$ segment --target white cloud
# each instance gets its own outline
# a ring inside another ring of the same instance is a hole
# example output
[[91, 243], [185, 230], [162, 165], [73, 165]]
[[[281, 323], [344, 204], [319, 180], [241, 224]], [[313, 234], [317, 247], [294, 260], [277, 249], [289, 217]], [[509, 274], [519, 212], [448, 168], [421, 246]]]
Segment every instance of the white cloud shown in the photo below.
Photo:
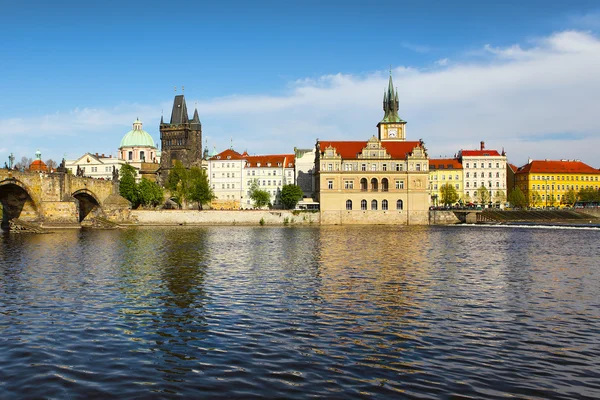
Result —
[[[394, 82], [400, 92], [400, 116], [408, 121], [407, 132], [409, 140], [424, 139], [432, 157], [452, 155], [462, 148], [477, 148], [482, 139], [488, 148], [505, 149], [511, 162], [522, 165], [530, 157], [540, 159], [581, 159], [596, 168], [600, 167], [600, 157], [596, 155], [600, 142], [600, 121], [596, 116], [600, 106], [600, 74], [600, 40], [589, 32], [565, 31], [524, 43], [505, 47], [487, 45], [479, 52], [486, 57], [466, 62], [439, 60], [435, 70], [420, 70], [404, 65], [393, 70]], [[388, 71], [380, 71], [359, 76], [343, 74], [334, 74], [291, 81], [284, 95], [231, 95], [197, 102], [203, 125], [204, 137], [219, 150], [229, 147], [232, 137], [234, 148], [256, 154], [290, 152], [296, 147], [313, 147], [316, 139], [351, 140], [365, 140], [376, 133], [375, 126], [383, 114], [381, 101], [388, 81]], [[70, 135], [84, 142], [87, 134], [111, 130], [117, 133], [105, 138], [107, 147], [111, 139], [114, 150], [136, 115], [141, 118], [150, 132], [156, 131], [161, 108], [167, 120], [172, 105], [166, 102], [159, 105], [124, 104], [109, 110], [81, 109], [26, 120], [18, 119], [0, 120], [0, 138], [5, 139], [14, 131], [26, 136]], [[195, 100], [188, 95], [189, 112]]]

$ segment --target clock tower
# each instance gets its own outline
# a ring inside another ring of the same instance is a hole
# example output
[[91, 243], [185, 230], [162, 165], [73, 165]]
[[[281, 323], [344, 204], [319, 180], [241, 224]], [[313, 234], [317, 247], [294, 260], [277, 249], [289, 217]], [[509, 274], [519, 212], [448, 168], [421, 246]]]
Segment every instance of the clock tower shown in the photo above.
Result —
[[394, 90], [391, 73], [390, 74], [388, 88], [386, 92], [384, 92], [383, 107], [384, 112], [385, 112], [383, 120], [377, 124], [379, 140], [384, 141], [406, 141], [405, 129], [406, 121], [402, 120], [398, 115], [399, 106], [399, 102], [397, 89]]

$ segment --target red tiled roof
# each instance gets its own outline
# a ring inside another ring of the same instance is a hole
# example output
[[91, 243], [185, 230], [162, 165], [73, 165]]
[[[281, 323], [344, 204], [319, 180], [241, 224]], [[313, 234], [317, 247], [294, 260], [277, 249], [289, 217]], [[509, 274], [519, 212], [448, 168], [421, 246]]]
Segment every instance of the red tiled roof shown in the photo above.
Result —
[[35, 160], [30, 164], [29, 169], [29, 171], [46, 171], [48, 170], [47, 166], [43, 161], [39, 160]]
[[295, 162], [295, 154], [283, 154], [279, 155], [261, 155], [244, 157], [247, 162], [246, 167], [258, 167], [258, 163], [262, 167], [268, 167], [269, 162], [271, 167], [277, 167], [280, 162], [282, 166], [288, 168], [293, 167]]
[[600, 170], [594, 168], [580, 161], [558, 160], [534, 160], [529, 163], [519, 168], [516, 173], [518, 174], [535, 173], [571, 173], [594, 174], [600, 174]]
[[240, 160], [244, 158], [242, 155], [235, 151], [231, 149], [228, 149], [210, 158], [210, 160], [228, 160], [226, 159], [233, 160]]
[[[344, 159], [357, 159], [359, 154], [367, 145], [367, 141], [319, 141], [319, 148], [321, 152], [330, 146], [336, 149], [336, 152]], [[402, 159], [406, 158], [408, 154], [412, 152], [415, 147], [421, 146], [421, 142], [417, 141], [405, 141], [401, 142], [381, 142], [382, 147], [384, 147], [390, 156], [395, 159]]]
[[429, 163], [430, 169], [462, 169], [463, 167], [459, 160], [454, 158], [443, 158], [439, 159], [429, 159]]
[[508, 165], [509, 167], [513, 172], [513, 173], [517, 171], [518, 169], [519, 168], [515, 165], [510, 163], [507, 163], [507, 167]]
[[499, 151], [493, 150], [483, 149], [485, 150], [461, 150], [460, 154], [462, 155], [460, 156], [467, 156], [471, 157], [473, 156], [477, 157], [484, 156], [501, 156], [501, 154], [497, 152]]

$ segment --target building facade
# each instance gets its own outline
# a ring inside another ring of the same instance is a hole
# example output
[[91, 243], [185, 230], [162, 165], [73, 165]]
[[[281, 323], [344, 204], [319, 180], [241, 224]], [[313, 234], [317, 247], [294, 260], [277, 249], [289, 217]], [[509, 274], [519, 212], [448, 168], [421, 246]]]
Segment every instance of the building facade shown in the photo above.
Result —
[[423, 141], [406, 141], [406, 122], [398, 116], [398, 94], [394, 89], [391, 75], [388, 87], [383, 99], [384, 119], [377, 124], [378, 135], [366, 141], [333, 141], [317, 140], [316, 147], [315, 174], [316, 192], [321, 211], [321, 223], [327, 224], [428, 224], [429, 197], [427, 192], [429, 159]]
[[85, 153], [84, 155], [74, 160], [65, 160], [65, 166], [72, 174], [77, 175], [78, 169], [83, 176], [99, 179], [112, 180], [113, 176], [113, 169], [119, 171], [122, 166], [126, 162], [115, 157], [89, 153]]
[[479, 150], [459, 150], [458, 158], [463, 167], [464, 175], [464, 198], [465, 203], [472, 202], [477, 204], [481, 203], [477, 196], [477, 192], [479, 188], [484, 187], [489, 194], [489, 198], [486, 204], [479, 205], [486, 207], [494, 203], [503, 207], [506, 200], [507, 182], [506, 155], [503, 150], [500, 154], [498, 151], [485, 148], [485, 144], [482, 140]]
[[302, 188], [304, 198], [308, 198], [312, 199], [315, 195], [315, 179], [314, 175], [315, 169], [315, 149], [302, 149], [294, 148], [295, 156], [295, 183]]
[[125, 134], [121, 141], [119, 148], [119, 158], [131, 164], [138, 163], [160, 163], [160, 152], [157, 148], [151, 135], [142, 129], [142, 122], [137, 119], [133, 124], [133, 129]]
[[185, 168], [190, 168], [193, 166], [201, 167], [203, 153], [202, 148], [202, 128], [197, 109], [195, 109], [192, 119], [189, 119], [186, 103], [183, 95], [176, 95], [174, 100], [170, 122], [166, 124], [161, 116], [160, 126], [161, 151], [160, 168], [160, 174], [162, 181], [166, 180], [169, 172], [177, 161], [181, 162]]
[[577, 193], [583, 189], [589, 189], [600, 190], [600, 171], [578, 160], [529, 160], [528, 164], [517, 169], [515, 176], [516, 186], [522, 190], [531, 207], [561, 207], [569, 204], [565, 196], [570, 189]]
[[282, 187], [287, 184], [294, 184], [294, 154], [249, 156], [246, 152], [241, 154], [232, 149], [228, 149], [213, 156], [208, 159], [208, 173], [210, 184], [216, 197], [210, 205], [216, 209], [250, 209], [255, 207], [250, 197], [250, 189], [255, 181], [258, 188], [269, 193], [272, 206], [277, 208], [281, 206], [280, 196]]
[[456, 202], [464, 204], [464, 194], [463, 171], [463, 167], [459, 160], [455, 158], [442, 158], [438, 159], [429, 159], [429, 182], [428, 186], [431, 205], [436, 206], [443, 205], [442, 187], [445, 185], [451, 185], [456, 191], [458, 195], [458, 200]]

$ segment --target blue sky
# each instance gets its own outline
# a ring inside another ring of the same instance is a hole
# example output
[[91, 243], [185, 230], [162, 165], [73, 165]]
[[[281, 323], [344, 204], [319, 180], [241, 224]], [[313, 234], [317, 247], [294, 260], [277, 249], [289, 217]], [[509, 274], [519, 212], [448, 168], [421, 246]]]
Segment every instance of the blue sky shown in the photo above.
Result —
[[157, 142], [161, 111], [168, 120], [175, 86], [184, 86], [190, 115], [197, 104], [207, 144], [221, 151], [233, 142], [234, 148], [254, 154], [292, 152], [294, 147], [313, 147], [316, 139], [365, 140], [376, 133], [375, 126], [382, 116], [381, 102], [390, 67], [401, 95], [400, 116], [408, 122], [407, 139], [424, 139], [431, 157], [452, 155], [462, 148], [474, 148], [484, 139], [488, 147], [505, 148], [510, 161], [520, 165], [531, 159], [579, 159], [600, 169], [600, 157], [596, 154], [600, 144], [600, 124], [597, 120], [600, 88], [600, 4], [596, 1], [529, 1], [494, 2], [466, 1], [373, 2], [355, 1], [274, 1], [169, 2], [102, 1], [90, 6], [77, 2], [1, 2], [0, 47], [0, 163], [12, 152], [19, 159], [41, 149], [44, 159], [77, 158], [86, 151], [115, 154], [121, 139], [137, 116]]

